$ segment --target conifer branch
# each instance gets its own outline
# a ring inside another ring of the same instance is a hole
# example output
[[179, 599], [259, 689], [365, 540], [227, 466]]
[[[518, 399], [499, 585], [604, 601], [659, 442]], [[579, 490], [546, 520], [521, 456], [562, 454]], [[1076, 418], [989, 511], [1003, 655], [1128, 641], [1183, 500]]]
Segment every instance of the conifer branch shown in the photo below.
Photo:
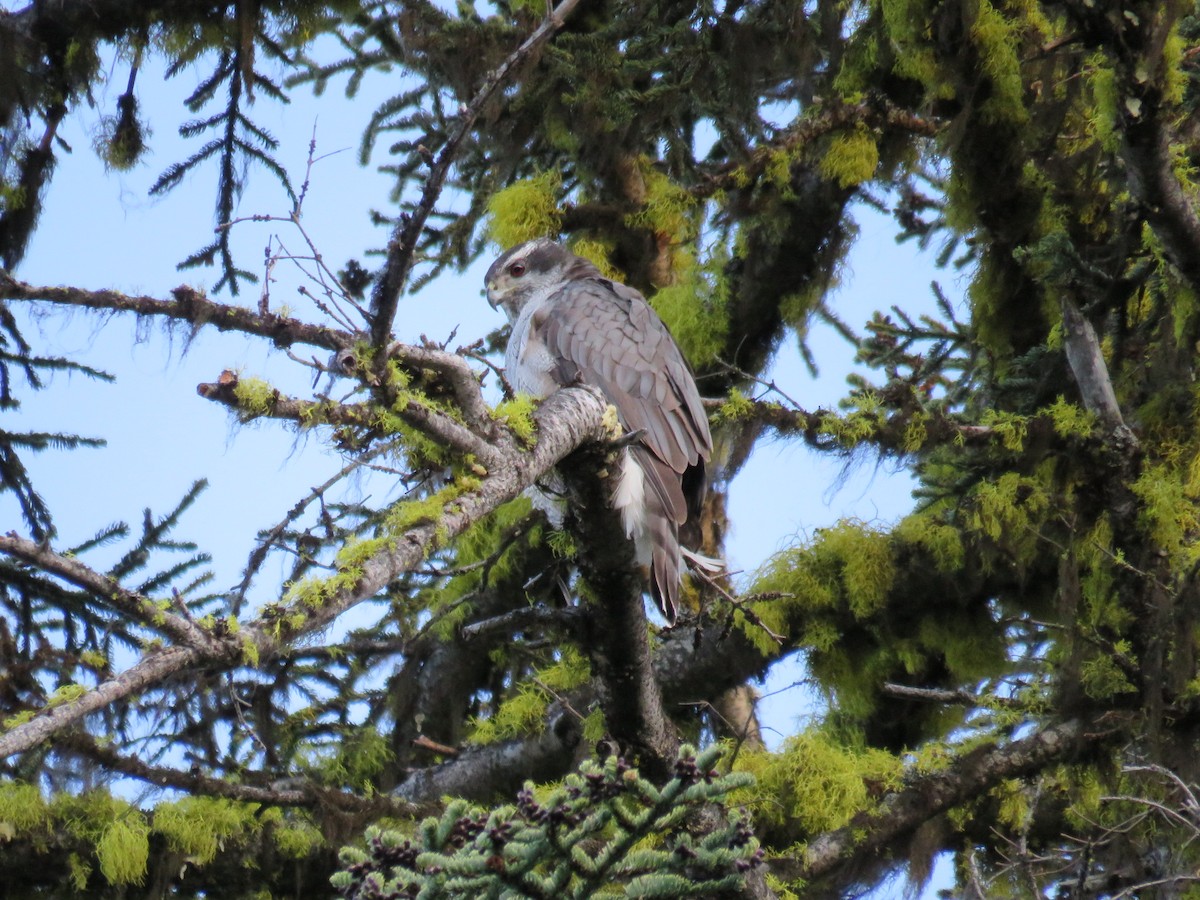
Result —
[[[36, 490], [18, 451], [29, 435], [14, 435], [0, 430], [0, 484], [12, 490], [15, 496], [25, 523], [33, 537], [39, 541], [48, 540], [54, 532], [54, 524], [49, 508]], [[1, 381], [6, 373], [0, 372]]]
[[137, 0], [38, 0], [0, 17], [0, 24], [6, 30], [32, 38], [44, 23], [53, 23], [56, 32], [71, 35], [81, 42], [115, 38], [148, 22], [169, 21], [172, 15], [184, 17], [190, 12], [207, 16], [215, 5], [209, 0]]
[[443, 146], [431, 164], [419, 201], [411, 214], [402, 214], [388, 243], [386, 264], [376, 282], [371, 304], [372, 325], [371, 330], [372, 345], [382, 348], [388, 345], [399, 299], [415, 263], [418, 240], [446, 182], [447, 177], [460, 149], [483, 109], [516, 66], [537, 50], [561, 28], [581, 0], [564, 0], [548, 14], [548, 18], [499, 66], [488, 75], [470, 103], [460, 112], [458, 128]]
[[[850, 449], [841, 443], [830, 425], [838, 419], [838, 413], [786, 407], [777, 403], [739, 396], [729, 401], [706, 399], [704, 406], [718, 416], [746, 428], [769, 428], [783, 436], [799, 436], [811, 447], [820, 450]], [[1001, 430], [988, 425], [966, 423], [940, 409], [890, 407], [872, 434], [860, 442], [875, 445], [881, 452], [908, 453], [914, 449], [908, 445], [908, 428], [915, 414], [919, 412], [924, 433], [921, 449], [953, 443], [974, 445], [1003, 444], [1005, 437]], [[1026, 433], [1040, 441], [1056, 440], [1054, 420], [1047, 414], [1035, 414], [1025, 420]]]
[[[304, 425], [323, 424], [369, 428], [377, 426], [377, 412], [365, 404], [340, 404], [330, 401], [311, 401], [289, 397], [274, 389], [262, 405], [247, 402], [236, 393], [241, 380], [233, 371], [225, 370], [217, 382], [197, 385], [197, 392], [203, 398], [226, 405], [250, 418], [262, 416], [292, 421]], [[394, 412], [406, 422], [444, 445], [465, 454], [472, 454], [485, 466], [504, 465], [503, 452], [443, 412], [410, 396]]]
[[[274, 806], [316, 809], [329, 808], [345, 813], [396, 816], [410, 816], [418, 811], [413, 805], [385, 796], [366, 797], [301, 780], [291, 780], [277, 785], [266, 786], [235, 782], [202, 774], [195, 770], [185, 771], [167, 766], [150, 764], [136, 757], [118, 753], [111, 746], [102, 744], [86, 733], [72, 732], [53, 737], [54, 748], [95, 761], [107, 769], [159, 787], [172, 788], [198, 794], [251, 803], [259, 803]], [[294, 786], [297, 781], [303, 786]]]
[[239, 655], [235, 647], [226, 640], [219, 651], [211, 644], [204, 648], [194, 645], [173, 647], [152, 651], [124, 672], [104, 682], [76, 699], [40, 710], [33, 719], [19, 724], [0, 734], [0, 759], [28, 750], [39, 745], [64, 729], [124, 698], [142, 693], [159, 685], [175, 674], [206, 664], [228, 664]]
[[516, 804], [489, 811], [474, 809], [462, 800], [451, 801], [442, 816], [408, 839], [374, 829], [368, 833], [369, 854], [350, 848], [342, 853], [348, 868], [333, 879], [345, 896], [360, 900], [381, 895], [381, 883], [410, 895], [435, 892], [455, 896], [587, 897], [614, 884], [627, 884], [629, 897], [737, 897], [747, 875], [762, 864], [763, 852], [741, 816], [694, 829], [707, 807], [719, 804], [728, 792], [749, 782], [741, 773], [722, 775], [714, 769], [722, 749], [713, 746], [700, 753], [686, 747], [669, 767], [673, 777], [657, 786], [622, 759], [609, 758], [602, 766], [589, 761], [548, 796], [536, 796], [528, 783], [518, 795]]
[[293, 505], [281, 521], [265, 532], [260, 532], [258, 542], [249, 555], [241, 580], [233, 589], [230, 596], [231, 614], [238, 615], [250, 586], [272, 548], [282, 546], [281, 541], [288, 527], [298, 520], [313, 501], [320, 498], [337, 483], [362, 467], [370, 464], [376, 457], [393, 449], [396, 442], [384, 442], [355, 457], [340, 470]]
[[753, 151], [749, 160], [744, 163], [730, 162], [706, 177], [690, 191], [696, 198], [707, 198], [721, 191], [743, 188], [747, 183], [759, 180], [776, 161], [781, 153], [790, 156], [796, 155], [805, 147], [822, 138], [840, 131], [860, 126], [885, 131], [897, 131], [923, 137], [935, 137], [944, 125], [939, 120], [924, 117], [895, 105], [882, 97], [858, 103], [826, 105], [815, 114], [806, 113], [785, 131], [776, 142], [764, 142]]
[[187, 646], [210, 647], [214, 639], [193, 622], [163, 610], [155, 602], [139, 593], [126, 589], [113, 579], [92, 569], [75, 558], [60, 555], [45, 545], [24, 539], [10, 532], [0, 536], [0, 551], [48, 573], [52, 574], [92, 594], [98, 601], [140, 624], [174, 639]]
[[1186, 277], [1194, 289], [1200, 286], [1200, 211], [1179, 178], [1176, 148], [1182, 143], [1171, 121], [1186, 114], [1188, 108], [1169, 102], [1167, 45], [1176, 24], [1188, 9], [1183, 3], [1163, 3], [1142, 7], [1136, 14], [1112, 15], [1106, 6], [1073, 0], [1065, 5], [1081, 27], [1081, 33], [1088, 44], [1113, 56], [1117, 73], [1116, 124], [1123, 139], [1120, 153], [1129, 167], [1129, 188], [1141, 205], [1141, 211], [1159, 237], [1172, 264]]

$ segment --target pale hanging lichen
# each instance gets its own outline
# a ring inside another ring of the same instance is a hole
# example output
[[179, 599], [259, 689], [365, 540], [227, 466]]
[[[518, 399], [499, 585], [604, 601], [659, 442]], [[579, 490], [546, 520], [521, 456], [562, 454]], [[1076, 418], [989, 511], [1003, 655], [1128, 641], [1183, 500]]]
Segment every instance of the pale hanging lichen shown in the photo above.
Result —
[[521, 180], [494, 194], [488, 202], [487, 234], [502, 248], [511, 247], [533, 238], [557, 234], [562, 213], [556, 200], [561, 184], [561, 176], [555, 171], [548, 171], [534, 177]]
[[839, 134], [833, 137], [820, 162], [820, 171], [825, 178], [835, 182], [842, 188], [854, 187], [873, 178], [879, 162], [879, 152], [876, 142], [865, 128], [857, 128], [852, 131]]

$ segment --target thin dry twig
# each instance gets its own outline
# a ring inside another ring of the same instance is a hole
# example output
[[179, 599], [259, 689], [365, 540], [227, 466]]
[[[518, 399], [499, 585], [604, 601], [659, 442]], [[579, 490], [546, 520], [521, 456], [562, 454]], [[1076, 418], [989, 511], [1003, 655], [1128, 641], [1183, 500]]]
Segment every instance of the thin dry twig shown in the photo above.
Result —
[[779, 599], [793, 595], [779, 593], [770, 595], [756, 594], [741, 598], [734, 597], [729, 591], [725, 589], [711, 573], [704, 571], [700, 566], [692, 566], [691, 571], [721, 595], [721, 597], [735, 609], [740, 611], [751, 624], [759, 628], [774, 642], [779, 646], [784, 646], [784, 637], [770, 629], [750, 607], [748, 603], [766, 599]]
[[384, 442], [351, 461], [319, 486], [313, 488], [290, 509], [283, 518], [263, 536], [248, 558], [242, 579], [233, 589], [232, 612], [237, 614], [253, 579], [265, 561], [272, 547], [277, 547], [285, 531], [300, 518], [313, 501], [323, 497], [333, 486], [366, 465], [373, 459], [394, 449], [397, 442]]
[[718, 357], [717, 362], [728, 371], [738, 376], [749, 380], [765, 388], [768, 392], [777, 394], [792, 406], [797, 412], [804, 412], [803, 407], [779, 387], [773, 379], [768, 381]]

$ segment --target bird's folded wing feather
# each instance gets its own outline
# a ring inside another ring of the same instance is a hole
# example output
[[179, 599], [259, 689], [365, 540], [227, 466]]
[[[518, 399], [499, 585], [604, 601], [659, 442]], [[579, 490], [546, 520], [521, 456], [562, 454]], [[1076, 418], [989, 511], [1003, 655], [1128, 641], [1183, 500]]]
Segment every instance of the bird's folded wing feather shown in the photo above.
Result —
[[[678, 474], [708, 458], [712, 444], [704, 409], [688, 365], [662, 321], [636, 290], [597, 277], [570, 281], [554, 299], [537, 311], [531, 323], [529, 340], [544, 342], [565, 385], [572, 376], [599, 388], [616, 408], [626, 430], [645, 430], [642, 442], [656, 458]], [[677, 484], [671, 493], [682, 495]]]

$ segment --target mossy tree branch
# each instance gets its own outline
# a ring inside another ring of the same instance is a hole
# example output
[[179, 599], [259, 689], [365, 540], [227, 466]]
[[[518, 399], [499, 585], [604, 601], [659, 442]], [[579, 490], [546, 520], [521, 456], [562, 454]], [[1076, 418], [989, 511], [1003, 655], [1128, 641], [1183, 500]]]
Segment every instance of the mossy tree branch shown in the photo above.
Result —
[[75, 558], [58, 554], [42, 543], [37, 543], [10, 533], [0, 536], [0, 552], [27, 563], [49, 574], [55, 575], [93, 595], [99, 603], [112, 609], [145, 627], [172, 639], [185, 646], [205, 647], [213, 644], [213, 637], [188, 617], [177, 615], [163, 609], [149, 598], [123, 587], [115, 580], [92, 569]]
[[[366, 404], [338, 404], [331, 401], [310, 401], [289, 397], [273, 389], [263, 405], [248, 402], [238, 395], [239, 376], [227, 369], [217, 382], [199, 384], [196, 389], [200, 396], [234, 409], [247, 418], [266, 417], [291, 421], [306, 427], [319, 424], [368, 428], [378, 427], [378, 410]], [[471, 454], [485, 466], [503, 466], [505, 461], [503, 444], [499, 449], [493, 442], [499, 437], [496, 423], [489, 419], [487, 436], [481, 436], [442, 411], [424, 403], [416, 396], [408, 396], [395, 412], [406, 422], [443, 445], [462, 454]]]
[[81, 732], [68, 732], [53, 736], [52, 741], [54, 746], [76, 756], [97, 762], [108, 769], [158, 787], [167, 787], [213, 797], [283, 807], [313, 808], [328, 807], [355, 814], [404, 816], [418, 812], [416, 806], [384, 796], [368, 798], [298, 779], [283, 785], [262, 785], [238, 783], [226, 779], [210, 777], [194, 770], [186, 771], [167, 766], [150, 764], [135, 756], [122, 754]]
[[1190, 4], [1178, 1], [1138, 5], [1126, 13], [1107, 5], [1073, 1], [1064, 4], [1078, 24], [1084, 41], [1115, 59], [1117, 78], [1116, 125], [1122, 138], [1121, 153], [1129, 168], [1131, 190], [1141, 206], [1141, 211], [1160, 238], [1170, 261], [1194, 285], [1200, 284], [1200, 215], [1193, 197], [1180, 181], [1176, 151], [1181, 142], [1172, 120], [1178, 111], [1168, 83], [1172, 75], [1167, 59], [1167, 44], [1180, 20], [1190, 10]]
[[1086, 745], [1112, 734], [1112, 730], [1097, 722], [1069, 721], [1046, 727], [1026, 737], [1005, 744], [976, 748], [941, 771], [914, 778], [906, 788], [884, 796], [875, 811], [863, 813], [845, 827], [817, 836], [807, 842], [803, 855], [772, 860], [769, 864], [773, 872], [790, 881], [801, 879], [817, 883], [842, 871], [853, 871], [857, 863], [877, 863], [879, 854], [929, 820], [1006, 779], [1027, 776], [1070, 759]]

